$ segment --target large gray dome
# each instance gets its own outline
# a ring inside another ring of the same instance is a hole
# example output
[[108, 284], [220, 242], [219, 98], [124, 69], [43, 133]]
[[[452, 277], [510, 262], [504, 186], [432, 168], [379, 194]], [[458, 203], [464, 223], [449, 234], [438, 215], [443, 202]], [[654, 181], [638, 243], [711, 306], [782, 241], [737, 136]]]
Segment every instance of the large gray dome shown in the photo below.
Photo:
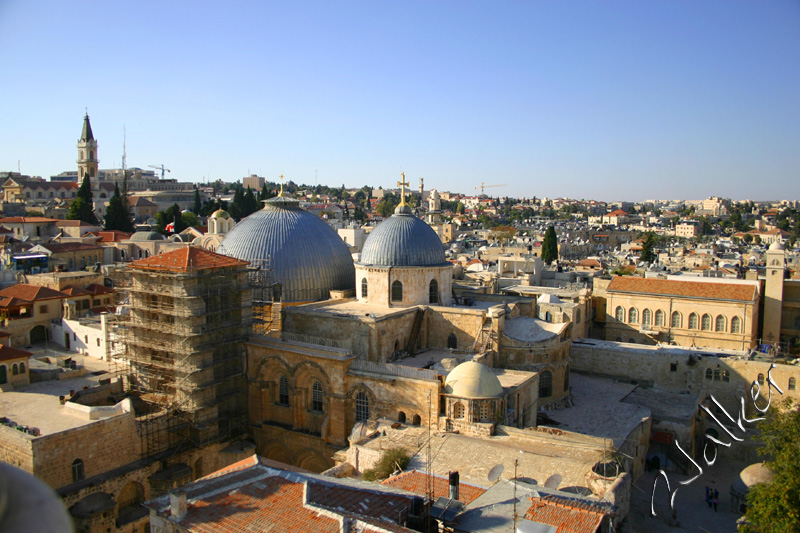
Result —
[[339, 236], [323, 220], [300, 208], [298, 201], [284, 197], [278, 197], [267, 201], [264, 208], [245, 218], [226, 235], [217, 251], [223, 254], [251, 262], [268, 259], [272, 273], [272, 283], [282, 283], [282, 300], [286, 302], [316, 301], [329, 298], [329, 290], [354, 289], [355, 277], [354, 265], [348, 248]]
[[439, 266], [447, 264], [442, 243], [434, 230], [427, 224], [412, 214], [408, 208], [398, 207], [394, 214], [375, 228], [369, 235], [364, 243], [359, 263], [363, 265], [384, 266]]

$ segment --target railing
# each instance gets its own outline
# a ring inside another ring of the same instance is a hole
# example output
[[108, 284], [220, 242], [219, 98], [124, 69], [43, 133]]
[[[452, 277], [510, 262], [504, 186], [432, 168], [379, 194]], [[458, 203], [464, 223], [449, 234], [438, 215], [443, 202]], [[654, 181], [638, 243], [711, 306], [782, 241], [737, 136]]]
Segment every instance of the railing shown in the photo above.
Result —
[[354, 360], [349, 367], [350, 370], [366, 372], [427, 381], [438, 381], [438, 372], [427, 369], [423, 369], [392, 364], [360, 360]]
[[352, 344], [350, 340], [342, 339], [335, 339], [319, 337], [309, 335], [286, 332], [282, 332], [280, 338], [282, 341], [297, 342], [315, 345], [351, 350], [352, 348]]

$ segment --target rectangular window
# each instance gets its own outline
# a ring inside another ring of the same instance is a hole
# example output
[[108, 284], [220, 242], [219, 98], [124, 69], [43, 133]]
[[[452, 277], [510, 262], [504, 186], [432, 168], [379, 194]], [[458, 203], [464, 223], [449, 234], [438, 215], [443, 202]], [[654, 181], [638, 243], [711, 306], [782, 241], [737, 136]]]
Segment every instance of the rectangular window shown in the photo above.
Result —
[[98, 338], [97, 337], [96, 342], [97, 346], [100, 347], [100, 339]]
[[39, 309], [39, 313], [44, 314], [48, 312], [48, 306], [46, 305], [40, 305]]
[[676, 372], [677, 370], [677, 363], [671, 363], [670, 366], [670, 371], [672, 372]]

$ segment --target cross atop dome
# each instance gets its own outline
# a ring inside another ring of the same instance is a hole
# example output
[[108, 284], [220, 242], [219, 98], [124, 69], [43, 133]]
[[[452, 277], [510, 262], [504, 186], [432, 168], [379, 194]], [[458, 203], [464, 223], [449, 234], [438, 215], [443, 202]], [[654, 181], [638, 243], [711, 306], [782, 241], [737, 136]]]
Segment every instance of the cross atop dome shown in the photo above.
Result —
[[403, 172], [401, 173], [402, 179], [396, 184], [401, 187], [401, 201], [398, 207], [406, 206], [407, 204], [405, 198], [405, 187], [410, 185], [409, 183], [405, 181], [405, 173]]
[[284, 190], [283, 185], [284, 175], [282, 174], [281, 173], [280, 178], [281, 182], [280, 187], [279, 197], [283, 197], [284, 195]]

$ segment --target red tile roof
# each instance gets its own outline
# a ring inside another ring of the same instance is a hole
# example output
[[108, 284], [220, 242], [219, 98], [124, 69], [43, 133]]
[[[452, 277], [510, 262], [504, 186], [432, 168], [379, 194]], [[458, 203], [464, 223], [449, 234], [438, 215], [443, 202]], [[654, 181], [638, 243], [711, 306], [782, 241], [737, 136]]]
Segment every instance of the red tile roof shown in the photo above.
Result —
[[32, 305], [33, 302], [27, 300], [14, 297], [0, 297], [0, 308], [6, 308], [19, 307]]
[[5, 361], [15, 359], [31, 357], [32, 353], [27, 351], [3, 345], [0, 345], [0, 361]]
[[604, 510], [597, 506], [551, 495], [543, 497], [531, 497], [531, 506], [525, 514], [525, 519], [557, 527], [557, 533], [578, 533], [595, 532], [600, 527], [605, 515]]
[[114, 292], [113, 289], [100, 284], [90, 284], [84, 288], [91, 293], [95, 295], [109, 294]]
[[[260, 458], [251, 457], [183, 487], [187, 495], [187, 515], [179, 521], [182, 531], [201, 532], [278, 531], [283, 532], [339, 532], [342, 518], [361, 521], [365, 532], [392, 531], [407, 533], [412, 532], [396, 523], [407, 514], [414, 496], [365, 483], [273, 469], [264, 466]], [[144, 504], [165, 518], [170, 519], [169, 495], [165, 495]]]
[[208, 269], [232, 267], [250, 264], [244, 261], [191, 246], [187, 246], [175, 251], [135, 261], [129, 264], [130, 267], [151, 270], [174, 271], [186, 272], [192, 270]]
[[0, 297], [11, 298], [18, 298], [24, 300], [32, 301], [54, 299], [68, 297], [65, 293], [41, 286], [25, 284], [19, 284], [0, 290]]
[[61, 253], [79, 251], [84, 251], [101, 250], [101, 247], [96, 245], [77, 242], [68, 242], [64, 243], [54, 243], [40, 244], [39, 246], [53, 253]]
[[89, 291], [79, 287], [67, 286], [62, 289], [61, 293], [62, 292], [70, 296], [85, 296], [93, 294]]
[[48, 223], [52, 222], [54, 223], [59, 221], [58, 219], [54, 219], [42, 217], [22, 217], [18, 216], [16, 217], [10, 217], [0, 218], [0, 224], [11, 223]]
[[684, 281], [659, 279], [649, 279], [638, 277], [617, 276], [613, 278], [607, 289], [608, 292], [634, 293], [653, 295], [714, 300], [731, 300], [747, 302], [754, 302], [758, 295], [758, 289], [756, 285], [744, 284]]
[[98, 242], [120, 242], [124, 240], [128, 240], [133, 233], [124, 232], [116, 230], [109, 230], [107, 231], [101, 231], [88, 234], [91, 235], [95, 235], [99, 237]]
[[[412, 492], [427, 497], [428, 483], [429, 478], [433, 483], [433, 499], [440, 497], [449, 497], [449, 480], [443, 476], [431, 475], [415, 470], [411, 470], [386, 479], [382, 484], [391, 486]], [[478, 486], [459, 482], [459, 500], [467, 505], [487, 491], [486, 489]]]
[[61, 227], [79, 227], [83, 226], [96, 227], [99, 225], [95, 224], [91, 224], [81, 220], [59, 220], [56, 224], [56, 226]]

